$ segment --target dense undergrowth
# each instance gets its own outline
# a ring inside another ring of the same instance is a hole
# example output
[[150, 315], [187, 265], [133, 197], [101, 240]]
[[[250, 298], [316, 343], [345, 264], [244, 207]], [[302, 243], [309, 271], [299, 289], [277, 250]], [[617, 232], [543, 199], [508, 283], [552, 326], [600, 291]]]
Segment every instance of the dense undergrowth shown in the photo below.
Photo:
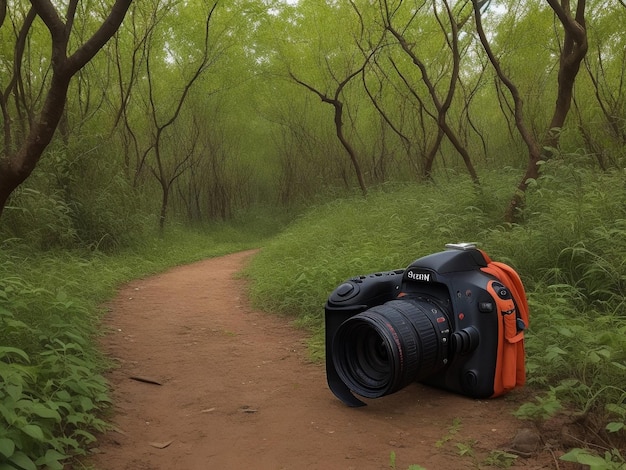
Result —
[[[585, 428], [587, 439], [565, 457], [581, 462], [599, 462], [600, 468], [623, 463], [626, 414], [626, 176], [623, 171], [600, 173], [572, 160], [556, 159], [545, 165], [542, 178], [532, 183], [520, 224], [504, 225], [501, 217], [520, 172], [511, 168], [483, 174], [479, 189], [466, 176], [450, 173], [426, 184], [386, 185], [371, 191], [367, 199], [359, 195], [338, 199], [308, 211], [277, 236], [289, 215], [258, 211], [253, 217], [200, 230], [170, 227], [162, 237], [150, 232], [142, 221], [135, 230], [109, 238], [116, 243], [84, 243], [80, 249], [68, 249], [67, 244], [76, 245], [76, 232], [66, 229], [71, 220], [59, 220], [23, 237], [3, 236], [0, 250], [0, 469], [62, 468], [72, 457], [85, 452], [99, 430], [105, 429], [109, 402], [107, 386], [101, 374], [108, 365], [95, 346], [103, 304], [121, 283], [180, 264], [251, 247], [264, 246], [247, 271], [252, 301], [261, 309], [286, 315], [312, 332], [311, 354], [319, 360], [323, 354], [323, 305], [330, 291], [342, 281], [357, 274], [404, 267], [418, 257], [442, 250], [445, 242], [476, 241], [492, 258], [512, 264], [525, 282], [531, 307], [531, 325], [526, 337], [529, 388], [536, 397], [518, 409], [518, 416], [540, 423], [556, 413]], [[101, 241], [106, 228], [90, 231]]]
[[103, 303], [113, 295], [117, 287], [125, 281], [162, 271], [168, 267], [258, 246], [262, 239], [279, 229], [281, 222], [255, 216], [227, 224], [218, 224], [201, 231], [172, 227], [162, 236], [146, 236], [147, 229], [132, 244], [133, 248], [103, 252], [91, 245], [75, 250], [55, 248], [43, 249], [33, 248], [33, 241], [41, 240], [41, 228], [22, 239], [5, 237], [0, 250], [0, 470], [78, 467], [73, 457], [83, 455], [96, 438], [94, 434], [106, 428], [106, 411], [110, 405], [107, 385], [101, 373], [110, 365], [96, 348], [95, 341], [99, 334]]
[[494, 259], [508, 263], [516, 269], [525, 283], [531, 308], [531, 323], [526, 336], [528, 383], [537, 398], [519, 408], [517, 415], [538, 424], [558, 413], [582, 429], [580, 447], [563, 457], [583, 463], [597, 463], [601, 469], [623, 464], [626, 411], [626, 176], [623, 171], [599, 173], [571, 160], [567, 163], [558, 159], [546, 164], [541, 179], [532, 182], [521, 223], [513, 225], [502, 225], [502, 212], [514, 183], [516, 173], [505, 170], [483, 176], [481, 188], [477, 190], [466, 177], [453, 175], [430, 184], [380, 188], [366, 199], [359, 197], [330, 203], [309, 213], [278, 237], [272, 240], [254, 260], [247, 273], [253, 280], [250, 296], [258, 307], [295, 316], [296, 323], [312, 330], [311, 350], [318, 359], [323, 356], [323, 305], [329, 293], [342, 281], [355, 275], [404, 267], [418, 257], [442, 250], [447, 242], [474, 241]]

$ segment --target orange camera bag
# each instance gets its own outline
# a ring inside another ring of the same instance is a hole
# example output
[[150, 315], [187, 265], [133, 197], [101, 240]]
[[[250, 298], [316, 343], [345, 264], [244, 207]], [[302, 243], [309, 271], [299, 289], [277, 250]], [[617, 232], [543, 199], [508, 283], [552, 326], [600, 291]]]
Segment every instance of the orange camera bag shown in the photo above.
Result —
[[529, 309], [524, 288], [519, 276], [513, 268], [501, 262], [494, 262], [481, 250], [484, 257], [488, 264], [482, 271], [495, 277], [509, 291], [510, 295], [505, 292], [501, 292], [501, 288], [496, 281], [489, 281], [488, 289], [496, 302], [498, 322], [498, 353], [494, 381], [494, 397], [504, 394], [512, 389], [525, 383], [525, 364], [524, 331], [529, 325]]

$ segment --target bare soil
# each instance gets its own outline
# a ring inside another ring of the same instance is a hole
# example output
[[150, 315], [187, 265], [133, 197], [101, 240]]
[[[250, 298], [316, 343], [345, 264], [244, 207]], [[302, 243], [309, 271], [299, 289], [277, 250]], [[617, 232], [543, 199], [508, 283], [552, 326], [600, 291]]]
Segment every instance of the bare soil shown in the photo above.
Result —
[[513, 450], [519, 455], [512, 465], [529, 469], [567, 468], [545, 444], [547, 440], [510, 414], [518, 407], [525, 391], [515, 390], [502, 399], [476, 400], [417, 384], [387, 397], [369, 401], [368, 407], [348, 408], [335, 398], [326, 385], [324, 365], [308, 361], [305, 332], [292, 326], [289, 319], [253, 310], [245, 297], [245, 282], [236, 276], [255, 251], [246, 251], [173, 269], [161, 275], [131, 282], [120, 290], [104, 320], [108, 333], [102, 338], [102, 348], [118, 365], [108, 374], [114, 399], [113, 430], [101, 436], [85, 463], [99, 470], [206, 469], [406, 469], [414, 463], [430, 470], [448, 469], [487, 468], [500, 454]]

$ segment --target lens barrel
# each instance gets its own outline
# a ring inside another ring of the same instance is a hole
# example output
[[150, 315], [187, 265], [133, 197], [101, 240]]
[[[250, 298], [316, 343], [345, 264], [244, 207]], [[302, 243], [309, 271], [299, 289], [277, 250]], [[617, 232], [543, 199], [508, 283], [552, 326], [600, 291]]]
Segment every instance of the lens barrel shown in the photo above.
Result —
[[422, 298], [414, 299], [401, 298], [371, 308], [344, 321], [337, 330], [332, 343], [332, 359], [338, 374], [343, 382], [355, 393], [367, 398], [378, 398], [398, 391], [413, 382], [427, 377], [444, 367], [447, 361], [450, 329], [449, 321], [444, 311], [431, 302]]

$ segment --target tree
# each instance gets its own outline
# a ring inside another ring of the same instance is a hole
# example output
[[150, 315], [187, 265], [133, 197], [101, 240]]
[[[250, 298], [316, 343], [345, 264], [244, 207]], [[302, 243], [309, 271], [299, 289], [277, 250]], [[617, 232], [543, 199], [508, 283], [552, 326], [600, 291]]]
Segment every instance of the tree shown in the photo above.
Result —
[[[556, 102], [543, 147], [549, 149], [544, 155], [549, 158], [551, 151], [559, 146], [560, 132], [571, 106], [574, 84], [582, 62], [587, 52], [588, 48], [585, 14], [586, 0], [578, 0], [574, 17], [571, 9], [569, 0], [546, 0], [563, 26], [564, 36], [559, 59], [558, 86]], [[523, 195], [526, 190], [531, 179], [536, 179], [539, 175], [539, 165], [540, 159], [532, 155], [529, 159], [526, 171], [519, 184], [516, 192], [512, 198], [505, 213], [505, 219], [512, 222], [517, 217], [516, 213], [523, 203]]]
[[[426, 61], [419, 57], [417, 50], [417, 43], [408, 40], [405, 32], [411, 29], [419, 29], [415, 23], [419, 9], [415, 10], [407, 23], [400, 28], [395, 25], [395, 17], [402, 5], [402, 0], [392, 7], [387, 0], [381, 0], [381, 10], [384, 27], [397, 41], [404, 52], [419, 71], [421, 78], [434, 109], [433, 111], [426, 111], [437, 124], [437, 135], [426, 157], [424, 176], [430, 177], [433, 162], [445, 135], [462, 158], [473, 181], [478, 184], [479, 178], [466, 147], [448, 121], [448, 115], [453, 102], [459, 81], [462, 55], [460, 40], [460, 27], [466, 22], [457, 18], [451, 6], [447, 1], [440, 2], [432, 1], [433, 13], [438, 26], [445, 37], [445, 49], [449, 50], [451, 68], [448, 69], [449, 62], [443, 67], [436, 79], [432, 78], [433, 73], [427, 65]], [[419, 101], [421, 107], [423, 102], [407, 77], [401, 75], [400, 69], [394, 66], [413, 96]], [[437, 85], [442, 81], [444, 76], [449, 76], [446, 89], [440, 91]], [[443, 3], [445, 14], [441, 14], [438, 10], [438, 3]]]
[[[352, 81], [361, 75], [368, 64], [371, 57], [378, 46], [374, 46], [372, 52], [364, 52], [361, 46], [357, 47], [347, 42], [336, 41], [331, 47], [325, 50], [320, 50], [320, 54], [324, 57], [322, 70], [324, 70], [326, 84], [322, 86], [314, 85], [298, 76], [290, 69], [294, 68], [289, 65], [289, 75], [293, 81], [317, 95], [323, 103], [331, 105], [334, 111], [333, 121], [337, 138], [348, 155], [363, 196], [367, 195], [367, 187], [357, 152], [344, 130], [344, 117], [346, 113], [345, 104], [345, 91]], [[337, 5], [331, 7], [330, 14], [337, 18], [343, 15], [350, 20], [354, 13], [362, 21], [360, 14], [354, 3], [350, 1], [350, 8]], [[358, 46], [364, 32], [362, 22], [358, 32], [353, 32], [346, 28], [349, 32], [347, 41], [355, 41]]]
[[360, 68], [350, 73], [342, 79], [337, 81], [336, 87], [331, 96], [302, 81], [294, 75], [290, 73], [290, 75], [295, 82], [303, 86], [318, 95], [322, 102], [330, 104], [334, 110], [334, 122], [337, 137], [348, 154], [357, 178], [362, 194], [367, 196], [367, 188], [356, 152], [344, 133], [344, 104], [341, 98], [341, 94], [346, 85], [348, 85], [352, 79], [361, 74], [366, 62]]
[[[150, 169], [162, 188], [162, 199], [159, 220], [160, 231], [164, 229], [172, 184], [193, 164], [197, 137], [191, 139], [192, 145], [180, 153], [177, 158], [170, 158], [168, 163], [164, 150], [165, 133], [178, 119], [185, 103], [194, 84], [212, 63], [214, 59], [211, 55], [209, 36], [211, 20], [218, 3], [216, 1], [209, 9], [204, 21], [204, 31], [199, 60], [183, 83], [174, 107], [171, 111], [164, 116], [159, 111], [159, 105], [155, 93], [154, 74], [152, 68], [151, 54], [152, 48], [148, 47], [148, 54], [146, 60], [146, 74], [149, 99], [148, 109], [152, 130], [152, 138], [146, 151], [152, 151], [154, 158], [154, 163]], [[177, 64], [185, 61], [176, 59]], [[186, 56], [184, 60], [190, 60]]]
[[[578, 88], [577, 97], [574, 101], [578, 122], [578, 127], [587, 149], [594, 154], [601, 169], [606, 170], [609, 165], [619, 166], [618, 160], [619, 150], [626, 146], [626, 66], [626, 37], [623, 33], [623, 25], [626, 18], [626, 2], [617, 3], [606, 1], [588, 5], [593, 8], [587, 14], [593, 19], [593, 42], [584, 61], [590, 88], [583, 91]], [[590, 100], [591, 94], [595, 99], [596, 107]]]
[[[124, 61], [118, 53], [116, 58], [119, 84], [119, 100], [116, 104], [116, 125], [127, 153], [125, 160], [126, 172], [132, 177], [135, 187], [146, 178], [144, 174], [147, 169], [156, 181], [160, 190], [159, 229], [164, 229], [175, 182], [194, 167], [203, 157], [200, 118], [187, 110], [194, 88], [199, 85], [202, 77], [216, 62], [223, 53], [225, 45], [216, 39], [225, 32], [212, 33], [218, 2], [206, 3], [200, 8], [175, 0], [167, 1], [144, 2], [136, 8], [133, 17], [133, 33], [131, 38], [132, 61]], [[205, 89], [202, 93], [204, 98], [214, 93]], [[184, 20], [188, 23], [185, 29], [177, 27]], [[135, 161], [131, 166], [131, 154]]]
[[[0, 156], [0, 217], [11, 193], [30, 176], [40, 160], [46, 148], [51, 141], [62, 118], [71, 80], [104, 46], [120, 27], [132, 0], [115, 0], [106, 17], [102, 17], [99, 28], [89, 37], [81, 43], [73, 33], [80, 13], [85, 21], [93, 17], [96, 11], [81, 4], [79, 0], [70, 0], [62, 16], [52, 0], [31, 0], [31, 6], [22, 17], [16, 7], [12, 23], [18, 25], [14, 39], [14, 58], [11, 75], [0, 97], [3, 127], [3, 152]], [[48, 70], [26, 71], [24, 65], [28, 39], [34, 28], [37, 17], [42, 20], [50, 35], [51, 46], [48, 61], [52, 72], [48, 81]], [[42, 80], [42, 91], [45, 97], [41, 102], [40, 109], [36, 109], [24, 93], [25, 82], [34, 77], [25, 77], [26, 73], [41, 74], [38, 79]], [[0, 28], [4, 28], [7, 15], [7, 0], [0, 0]], [[70, 51], [72, 41], [77, 41], [78, 45]]]
[[[480, 41], [495, 71], [498, 78], [505, 86], [509, 91], [513, 100], [513, 113], [515, 126], [528, 149], [529, 155], [529, 168], [538, 170], [537, 162], [541, 159], [541, 150], [540, 145], [526, 124], [524, 117], [524, 103], [518, 88], [508, 75], [504, 71], [498, 59], [493, 52], [486, 34], [483, 27], [481, 9], [483, 3], [477, 0], [472, 0], [474, 11], [477, 32]], [[505, 218], [511, 222], [513, 214], [508, 212], [520, 203], [516, 198], [514, 203], [513, 200], [507, 210], [507, 214]]]
[[499, 78], [509, 90], [514, 100], [514, 113], [516, 126], [529, 151], [529, 155], [526, 170], [505, 212], [505, 220], [512, 222], [517, 219], [519, 210], [523, 207], [524, 195], [530, 181], [538, 177], [541, 159], [550, 157], [553, 150], [559, 146], [560, 133], [571, 106], [574, 84], [582, 62], [587, 52], [588, 47], [585, 17], [585, 0], [578, 0], [574, 16], [568, 0], [546, 0], [563, 27], [564, 35], [560, 47], [557, 96], [551, 119], [542, 142], [533, 136], [524, 123], [523, 112], [523, 101], [516, 86], [504, 72], [490, 46], [489, 41], [482, 27], [481, 15], [482, 1], [472, 0], [474, 8], [474, 15], [480, 40]]

